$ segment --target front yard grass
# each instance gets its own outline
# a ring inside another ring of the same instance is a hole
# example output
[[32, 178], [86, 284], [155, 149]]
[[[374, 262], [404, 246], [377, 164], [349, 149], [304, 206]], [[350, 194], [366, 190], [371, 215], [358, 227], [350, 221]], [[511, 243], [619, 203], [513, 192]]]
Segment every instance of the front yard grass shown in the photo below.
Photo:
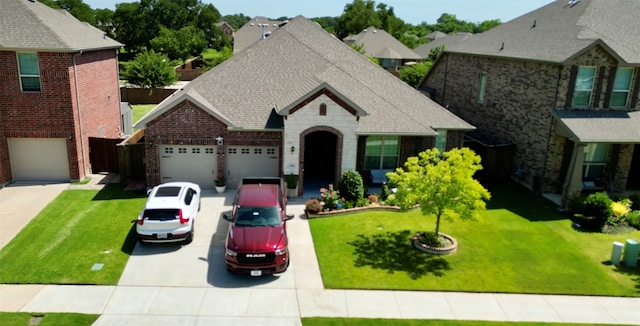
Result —
[[21, 326], [28, 325], [51, 326], [67, 325], [68, 326], [88, 326], [93, 324], [98, 319], [99, 315], [68, 313], [18, 313], [0, 312], [0, 325], [7, 326]]
[[[509, 322], [487, 321], [452, 320], [426, 320], [404, 319], [388, 319], [346, 318], [334, 318], [316, 317], [310, 318], [302, 318], [302, 324], [305, 326], [360, 326], [415, 326], [419, 325], [440, 326], [491, 326], [495, 325], [502, 326], [564, 326], [577, 326], [585, 324], [565, 323], [526, 322]], [[603, 324], [588, 324], [592, 326], [601, 325]]]
[[440, 231], [456, 238], [459, 243], [458, 252], [447, 256], [432, 256], [413, 249], [409, 238], [418, 231], [434, 231], [435, 217], [424, 217], [418, 209], [408, 212], [370, 211], [313, 219], [309, 221], [325, 287], [330, 288], [454, 291], [621, 296], [640, 296], [640, 272], [636, 269], [609, 265], [612, 242], [640, 238], [640, 231], [622, 235], [612, 235], [584, 232], [573, 229], [571, 221], [550, 202], [514, 187], [494, 187], [487, 211], [476, 221], [442, 221]]
[[[144, 205], [146, 198], [141, 194], [122, 190], [124, 185], [113, 184], [105, 186], [102, 190], [65, 190], [33, 219], [19, 234], [0, 251], [0, 283], [14, 284], [23, 283], [62, 284], [89, 284], [112, 285], [117, 283], [136, 242], [132, 222]], [[95, 264], [103, 264], [100, 270], [91, 270], [99, 265]]]

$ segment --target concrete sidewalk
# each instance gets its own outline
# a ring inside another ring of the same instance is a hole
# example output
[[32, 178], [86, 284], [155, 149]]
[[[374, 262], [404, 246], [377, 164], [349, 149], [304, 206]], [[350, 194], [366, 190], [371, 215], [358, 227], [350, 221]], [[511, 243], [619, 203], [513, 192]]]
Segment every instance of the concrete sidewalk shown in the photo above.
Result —
[[289, 270], [280, 275], [255, 278], [232, 275], [225, 271], [223, 263], [224, 248], [223, 244], [227, 223], [219, 217], [230, 208], [233, 193], [229, 191], [222, 196], [206, 190], [203, 194], [202, 209], [196, 222], [196, 237], [189, 246], [161, 246], [138, 244], [129, 260], [118, 284], [113, 286], [37, 285], [0, 285], [0, 311], [43, 312], [72, 312], [102, 315], [94, 325], [225, 325], [251, 324], [260, 325], [301, 325], [300, 317], [326, 317], [399, 318], [504, 321], [529, 321], [618, 324], [640, 324], [640, 298], [440, 292], [402, 291], [331, 290], [324, 289], [307, 220], [303, 218], [304, 202], [302, 198], [291, 202], [287, 209], [297, 217], [288, 222], [291, 262]]

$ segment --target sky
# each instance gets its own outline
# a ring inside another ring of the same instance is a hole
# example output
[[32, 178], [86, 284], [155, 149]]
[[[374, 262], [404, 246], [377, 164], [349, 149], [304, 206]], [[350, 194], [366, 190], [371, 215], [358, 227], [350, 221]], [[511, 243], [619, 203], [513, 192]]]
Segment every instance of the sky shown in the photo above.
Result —
[[[443, 13], [454, 14], [457, 19], [477, 23], [487, 20], [498, 19], [504, 23], [547, 4], [554, 0], [386, 0], [374, 2], [377, 4], [382, 3], [394, 8], [395, 15], [406, 22], [415, 25], [425, 22], [433, 25]], [[336, 17], [341, 15], [346, 4], [354, 2], [351, 0], [327, 0], [321, 1], [305, 0], [200, 0], [204, 3], [212, 3], [222, 15], [243, 14], [250, 17], [262, 16], [275, 19], [283, 16], [290, 17], [301, 15], [310, 18], [327, 16]], [[93, 9], [107, 8], [115, 11], [115, 4], [125, 2], [138, 2], [135, 0], [83, 0]]]

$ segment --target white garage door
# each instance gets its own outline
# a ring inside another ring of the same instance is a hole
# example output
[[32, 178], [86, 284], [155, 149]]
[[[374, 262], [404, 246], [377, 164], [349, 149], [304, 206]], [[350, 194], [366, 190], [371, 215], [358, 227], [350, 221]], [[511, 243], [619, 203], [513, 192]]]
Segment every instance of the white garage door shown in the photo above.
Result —
[[202, 188], [207, 189], [213, 189], [216, 172], [216, 146], [210, 146], [172, 145], [164, 145], [160, 147], [160, 166], [162, 182], [164, 183], [169, 182], [184, 181], [196, 183]]
[[279, 174], [279, 166], [278, 147], [230, 146], [229, 146], [226, 151], [226, 155], [227, 183], [228, 188], [238, 188], [241, 182], [243, 177], [277, 177]]
[[70, 180], [69, 163], [67, 151], [66, 139], [62, 138], [8, 138], [8, 144], [13, 180], [18, 181], [63, 181], [67, 182]]

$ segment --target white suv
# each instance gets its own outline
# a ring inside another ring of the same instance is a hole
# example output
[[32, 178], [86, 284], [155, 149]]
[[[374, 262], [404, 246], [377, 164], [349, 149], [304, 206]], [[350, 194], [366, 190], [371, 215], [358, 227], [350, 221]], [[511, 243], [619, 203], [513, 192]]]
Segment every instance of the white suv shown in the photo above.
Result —
[[151, 242], [174, 242], [181, 241], [186, 244], [190, 243], [193, 239], [195, 218], [197, 213], [200, 209], [200, 188], [197, 184], [186, 182], [172, 182], [159, 185], [152, 189], [144, 208], [137, 219], [136, 232], [140, 241]]

